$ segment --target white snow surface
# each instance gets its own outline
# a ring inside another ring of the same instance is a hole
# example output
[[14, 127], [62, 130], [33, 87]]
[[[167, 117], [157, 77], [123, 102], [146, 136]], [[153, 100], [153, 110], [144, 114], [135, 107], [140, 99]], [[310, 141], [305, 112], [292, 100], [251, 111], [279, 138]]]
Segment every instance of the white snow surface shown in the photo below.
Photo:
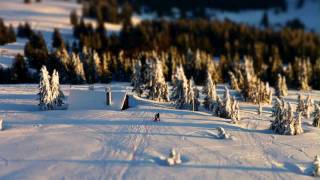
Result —
[[[303, 120], [302, 126], [305, 131], [303, 135], [293, 136], [277, 135], [268, 130], [270, 123], [271, 107], [265, 105], [261, 116], [256, 115], [257, 106], [249, 103], [240, 103], [241, 115], [243, 119], [239, 125], [229, 124], [230, 120], [219, 118], [205, 112], [193, 112], [186, 110], [176, 110], [168, 103], [159, 103], [141, 98], [135, 98], [136, 105], [125, 111], [119, 111], [107, 109], [75, 109], [48, 111], [39, 111], [37, 105], [37, 84], [25, 85], [0, 85], [0, 114], [5, 122], [5, 130], [0, 132], [0, 179], [151, 179], [205, 179], [312, 179], [310, 168], [315, 155], [320, 153], [320, 130], [311, 126], [311, 119]], [[182, 164], [174, 167], [168, 167], [164, 159], [173, 147], [182, 154]], [[217, 133], [216, 127], [222, 127], [228, 132], [235, 136], [235, 140], [222, 140], [203, 132]], [[74, 90], [85, 91], [89, 85], [81, 85], [75, 86], [63, 85], [62, 88], [67, 98]], [[112, 88], [127, 90], [127, 83], [112, 83]], [[289, 95], [286, 99], [294, 102], [298, 92], [289, 90]], [[152, 122], [155, 112], [160, 112], [161, 122]], [[319, 101], [320, 91], [315, 91], [310, 94]], [[95, 91], [104, 90], [106, 85], [95, 85]], [[222, 86], [218, 86], [218, 94], [222, 95]]]

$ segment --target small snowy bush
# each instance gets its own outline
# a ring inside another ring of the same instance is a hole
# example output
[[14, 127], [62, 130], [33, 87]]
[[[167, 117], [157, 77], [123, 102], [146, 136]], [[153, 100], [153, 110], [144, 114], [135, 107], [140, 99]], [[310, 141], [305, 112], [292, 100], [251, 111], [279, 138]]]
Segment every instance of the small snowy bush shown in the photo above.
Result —
[[219, 127], [217, 128], [218, 134], [218, 138], [223, 139], [227, 139], [231, 138], [231, 135], [229, 133], [225, 133], [227, 132], [223, 129], [225, 128]]
[[172, 149], [170, 153], [168, 158], [166, 160], [169, 166], [178, 165], [182, 163], [181, 158], [180, 152], [179, 154], [175, 149]]
[[316, 155], [313, 163], [313, 176], [320, 176], [320, 156], [318, 155]]

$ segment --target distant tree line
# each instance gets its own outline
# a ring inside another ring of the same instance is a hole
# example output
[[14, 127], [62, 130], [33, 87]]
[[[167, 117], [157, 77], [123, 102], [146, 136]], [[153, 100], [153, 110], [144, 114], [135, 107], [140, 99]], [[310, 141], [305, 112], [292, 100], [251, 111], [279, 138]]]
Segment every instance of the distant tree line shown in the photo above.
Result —
[[178, 9], [179, 11], [180, 18], [200, 18], [198, 17], [207, 18], [206, 9], [210, 8], [225, 11], [258, 10], [276, 9], [278, 11], [285, 11], [287, 8], [287, 2], [284, 0], [265, 0], [261, 1], [251, 0], [241, 0], [243, 1], [235, 0], [197, 0], [196, 2], [193, 0], [186, 0], [180, 1], [164, 0], [158, 1], [160, 0], [82, 0], [83, 8], [83, 15], [89, 17], [93, 17], [100, 21], [119, 22], [130, 19], [133, 12], [143, 13], [146, 12], [156, 12], [160, 17], [164, 16], [175, 17], [175, 13], [172, 8]]
[[[166, 81], [172, 81], [172, 76], [178, 64], [182, 66], [188, 79], [193, 78], [196, 84], [204, 84], [207, 76], [207, 70], [211, 68], [213, 83], [227, 82], [231, 81], [230, 72], [234, 74], [236, 79], [241, 79], [238, 71], [246, 55], [252, 59], [255, 75], [264, 82], [268, 82], [272, 86], [276, 85], [279, 74], [286, 78], [286, 82], [290, 88], [310, 89], [310, 87], [320, 90], [319, 75], [320, 71], [319, 38], [317, 34], [300, 30], [286, 29], [275, 31], [268, 29], [258, 29], [246, 25], [229, 22], [199, 20], [195, 21], [181, 20], [175, 22], [158, 21], [152, 22], [146, 21], [137, 26], [125, 26], [119, 35], [107, 36], [103, 25], [94, 27], [75, 17], [74, 34], [79, 40], [70, 46], [66, 44], [57, 29], [53, 34], [53, 50], [49, 52], [42, 34], [34, 32], [25, 34], [31, 34], [25, 48], [26, 61], [27, 66], [39, 71], [42, 65], [46, 65], [51, 73], [55, 69], [61, 74], [61, 83], [94, 83], [99, 82], [106, 83], [112, 80], [125, 81], [130, 81], [134, 63], [139, 60], [144, 68], [146, 53], [153, 51], [162, 63], [164, 77]], [[35, 81], [37, 77], [29, 74], [30, 79]], [[20, 27], [29, 27], [24, 24]]]
[[3, 19], [0, 18], [0, 45], [3, 45], [9, 43], [14, 42], [16, 41], [16, 37], [15, 32], [12, 26], [10, 25], [9, 27], [4, 24]]
[[102, 22], [106, 21], [114, 23], [123, 22], [130, 22], [133, 11], [131, 4], [126, 1], [127, 2], [118, 2], [118, 0], [82, 0], [83, 8], [82, 7], [82, 12], [83, 16], [89, 17], [96, 18], [98, 22]]

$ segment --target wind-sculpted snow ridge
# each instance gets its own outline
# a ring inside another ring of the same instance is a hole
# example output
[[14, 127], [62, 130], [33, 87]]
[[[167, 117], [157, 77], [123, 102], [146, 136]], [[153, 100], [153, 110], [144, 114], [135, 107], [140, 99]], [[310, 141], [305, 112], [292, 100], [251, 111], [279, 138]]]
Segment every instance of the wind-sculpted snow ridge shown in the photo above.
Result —
[[[121, 111], [100, 108], [92, 109], [53, 111], [39, 111], [37, 96], [38, 88], [36, 84], [27, 85], [0, 85], [0, 117], [4, 119], [5, 127], [0, 133], [0, 179], [150, 179], [196, 179], [233, 179], [311, 179], [315, 166], [313, 162], [320, 149], [319, 137], [320, 129], [312, 126], [313, 118], [302, 120], [303, 134], [296, 136], [286, 136], [274, 134], [269, 128], [271, 117], [271, 105], [264, 106], [263, 112], [258, 117], [256, 113], [257, 105], [240, 101], [240, 111], [242, 119], [237, 125], [229, 124], [230, 120], [213, 116], [206, 112], [196, 112], [174, 109], [170, 103], [164, 102], [160, 103], [131, 95], [135, 104], [127, 110]], [[169, 167], [165, 160], [171, 149], [176, 149], [181, 155], [181, 165]], [[68, 100], [70, 89], [87, 90], [89, 85], [62, 85], [61, 87]], [[218, 133], [217, 127], [225, 129], [225, 133], [235, 137], [235, 140], [222, 139], [215, 137]], [[295, 106], [298, 92], [290, 91], [285, 100], [291, 102]], [[126, 89], [129, 83], [111, 83], [112, 89]], [[97, 83], [93, 89], [103, 92], [106, 86]], [[311, 95], [317, 103], [320, 99], [318, 91], [313, 91]], [[155, 113], [160, 113], [161, 122], [152, 122]], [[223, 86], [218, 84], [217, 93], [223, 93]]]

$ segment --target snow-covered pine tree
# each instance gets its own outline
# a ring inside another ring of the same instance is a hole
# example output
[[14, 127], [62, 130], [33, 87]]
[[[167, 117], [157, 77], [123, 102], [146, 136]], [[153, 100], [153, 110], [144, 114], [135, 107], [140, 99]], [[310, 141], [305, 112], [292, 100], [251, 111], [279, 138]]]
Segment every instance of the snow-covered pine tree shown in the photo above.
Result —
[[59, 48], [55, 51], [55, 55], [59, 58], [60, 63], [62, 64], [65, 69], [67, 69], [69, 63], [69, 59], [70, 59], [69, 55], [65, 47], [61, 47]]
[[261, 115], [262, 113], [262, 103], [259, 103], [258, 106], [258, 112], [257, 110], [258, 115]]
[[86, 79], [88, 83], [93, 83], [98, 82], [99, 78], [101, 74], [101, 69], [100, 62], [101, 64], [100, 58], [96, 51], [89, 51], [87, 55], [85, 56], [87, 57], [84, 62], [85, 62], [86, 68], [85, 67], [86, 77], [87, 75]]
[[309, 85], [309, 74], [311, 70], [310, 69], [310, 60], [304, 59], [296, 59], [298, 67], [299, 67], [298, 78], [299, 86], [300, 90], [305, 91], [307, 91], [311, 89], [311, 87]]
[[59, 75], [57, 71], [55, 70], [54, 70], [52, 75], [51, 82], [51, 89], [52, 97], [50, 105], [51, 103], [51, 108], [54, 109], [63, 105], [65, 96], [64, 95], [62, 91], [61, 91], [59, 79]]
[[286, 77], [284, 75], [282, 78], [282, 82], [281, 86], [282, 96], [287, 96], [288, 94], [288, 89], [286, 81]]
[[188, 101], [189, 106], [192, 111], [198, 111], [198, 108], [200, 104], [199, 99], [198, 101], [199, 96], [199, 92], [196, 86], [195, 86], [193, 78], [191, 78], [188, 82], [188, 97], [189, 103]]
[[296, 108], [296, 112], [303, 112], [305, 107], [304, 100], [303, 101], [303, 96], [301, 93], [298, 95], [297, 102], [298, 104]]
[[313, 101], [310, 95], [308, 95], [305, 101], [304, 105], [305, 105], [304, 109], [303, 114], [306, 118], [310, 118], [310, 116], [313, 104]]
[[232, 108], [230, 117], [231, 119], [231, 123], [236, 124], [238, 124], [240, 121], [241, 120], [240, 113], [239, 103], [233, 98], [232, 103]]
[[294, 129], [295, 131], [294, 135], [298, 135], [303, 133], [304, 132], [302, 128], [301, 122], [302, 116], [302, 112], [300, 112], [296, 113], [296, 115], [294, 125]]
[[294, 123], [295, 123], [294, 118], [294, 114], [292, 106], [289, 102], [288, 104], [288, 109], [286, 111], [285, 116], [286, 114], [285, 119], [283, 123], [284, 128], [284, 132], [282, 134], [280, 131], [280, 134], [290, 135], [294, 135], [295, 134], [295, 130]]
[[135, 63], [133, 70], [133, 72], [131, 80], [131, 84], [133, 87], [133, 92], [135, 92], [140, 98], [143, 93], [143, 82], [141, 69], [142, 67], [140, 59], [139, 61], [138, 59]]
[[206, 109], [210, 111], [212, 111], [213, 107], [213, 105], [215, 102], [217, 98], [216, 89], [216, 87], [212, 80], [210, 73], [208, 71], [207, 76], [207, 78], [205, 86], [204, 85], [203, 90], [202, 92], [205, 96], [203, 104]]
[[276, 133], [282, 134], [284, 131], [283, 123], [285, 119], [284, 120], [285, 111], [285, 107], [283, 99], [281, 100], [278, 98], [276, 98], [276, 100], [273, 106], [272, 111], [272, 116], [276, 118], [274, 119], [276, 120], [272, 121], [270, 128], [272, 130]]
[[50, 107], [52, 100], [52, 95], [50, 85], [50, 76], [48, 72], [46, 67], [44, 66], [43, 65], [40, 71], [40, 75], [39, 90], [39, 94], [38, 92], [39, 98], [39, 106], [41, 110], [46, 110], [50, 109]]
[[272, 108], [272, 117], [276, 117], [280, 115], [283, 111], [284, 105], [280, 99], [278, 98], [276, 98]]
[[281, 89], [282, 83], [282, 77], [279, 73], [277, 77], [277, 82], [275, 88], [275, 92], [276, 96], [280, 97], [283, 96], [282, 93]]
[[3, 119], [0, 119], [0, 130], [1, 132], [4, 128], [4, 123]]
[[238, 81], [233, 72], [229, 71], [230, 81], [231, 88], [237, 91], [240, 91], [239, 84], [238, 86]]
[[70, 70], [71, 68], [74, 73], [74, 77], [72, 78], [74, 78], [73, 82], [76, 83], [81, 83], [85, 82], [86, 78], [85, 79], [85, 74], [83, 64], [80, 59], [78, 55], [74, 53], [72, 53], [71, 58], [71, 65]]
[[217, 98], [216, 102], [214, 102], [212, 111], [214, 116], [218, 116], [220, 117], [222, 113], [223, 104], [221, 99], [218, 95]]
[[93, 53], [93, 60], [95, 71], [93, 71], [97, 74], [95, 74], [95, 78], [98, 82], [98, 80], [101, 76], [102, 75], [101, 62], [100, 58], [97, 52], [95, 50]]
[[280, 97], [283, 96], [287, 96], [288, 94], [288, 90], [286, 82], [286, 80], [285, 76], [281, 76], [279, 73], [278, 76], [277, 83], [275, 88], [276, 94], [276, 96]]
[[106, 83], [110, 82], [112, 78], [112, 74], [110, 69], [110, 65], [112, 60], [112, 56], [110, 52], [106, 52], [108, 53], [103, 54], [103, 56], [101, 60], [102, 60], [101, 63], [101, 74], [102, 72], [101, 77], [102, 75], [101, 80], [102, 82]]
[[320, 156], [318, 155], [316, 155], [313, 163], [313, 173], [312, 171], [313, 176], [320, 176]]
[[222, 117], [227, 118], [231, 118], [232, 104], [232, 102], [230, 96], [229, 90], [226, 86], [225, 88], [224, 94], [223, 99], [224, 97], [223, 102], [223, 110]]
[[162, 62], [159, 60], [157, 60], [153, 70], [153, 75], [150, 77], [152, 77], [150, 90], [149, 91], [149, 98], [157, 101], [161, 101], [168, 102], [169, 100], [169, 92], [167, 83], [165, 81], [164, 74], [163, 76], [163, 71]]
[[183, 68], [181, 65], [179, 67], [178, 65], [174, 76], [173, 87], [171, 98], [172, 99], [175, 101], [176, 107], [181, 109], [186, 107], [189, 101], [187, 94], [188, 94], [188, 81], [184, 73]]
[[320, 106], [317, 104], [315, 104], [315, 112], [313, 114], [313, 118], [314, 116], [313, 121], [313, 126], [319, 128], [320, 128]]

